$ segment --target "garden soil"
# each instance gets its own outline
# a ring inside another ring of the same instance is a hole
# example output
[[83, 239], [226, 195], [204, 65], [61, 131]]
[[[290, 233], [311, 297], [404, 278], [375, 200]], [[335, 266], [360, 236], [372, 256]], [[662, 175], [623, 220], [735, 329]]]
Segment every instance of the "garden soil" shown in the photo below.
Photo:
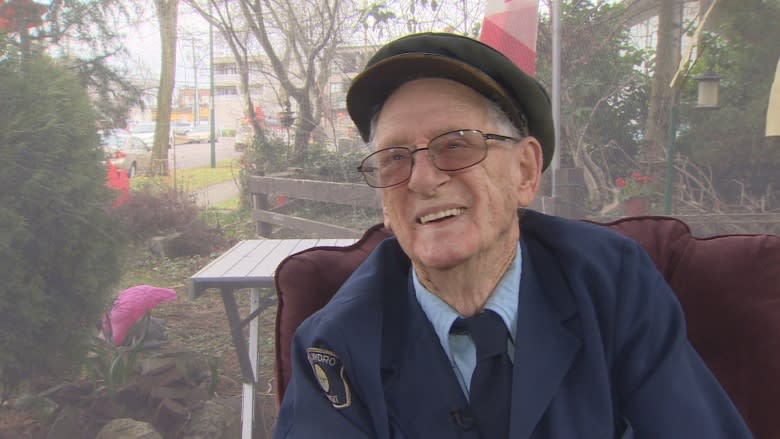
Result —
[[[132, 268], [125, 276], [123, 289], [140, 283], [176, 289], [177, 295], [176, 300], [158, 305], [152, 312], [152, 316], [164, 320], [167, 338], [160, 347], [150, 352], [194, 352], [218, 364], [215, 398], [241, 397], [241, 374], [235, 350], [232, 344], [228, 322], [219, 293], [215, 291], [209, 291], [196, 300], [190, 300], [187, 288], [189, 277], [209, 262], [211, 258], [181, 258], [174, 261], [146, 255], [132, 262]], [[35, 408], [16, 409], [12, 403], [0, 408], [0, 439], [45, 439], [51, 423]], [[275, 307], [271, 307], [260, 315], [261, 330], [258, 393], [261, 401], [274, 401], [273, 390], [273, 339]], [[32, 393], [40, 392], [62, 383], [43, 377], [35, 380], [28, 390]], [[248, 312], [249, 290], [238, 290], [235, 295], [242, 317]]]

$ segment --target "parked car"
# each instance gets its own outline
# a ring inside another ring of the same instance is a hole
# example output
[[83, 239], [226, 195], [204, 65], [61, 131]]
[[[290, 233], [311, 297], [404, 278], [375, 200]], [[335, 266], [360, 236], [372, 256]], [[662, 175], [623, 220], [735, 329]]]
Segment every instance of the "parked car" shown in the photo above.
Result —
[[181, 134], [174, 134], [174, 140], [176, 144], [189, 143], [206, 143], [210, 141], [210, 127], [207, 125], [200, 125], [189, 128]]
[[100, 143], [104, 148], [109, 147], [113, 149], [119, 149], [130, 135], [129, 131], [122, 129], [109, 129], [105, 130], [99, 130], [98, 134], [100, 137]]
[[135, 125], [130, 129], [130, 135], [131, 135], [141, 140], [145, 143], [149, 145], [153, 145], [154, 141], [156, 122], [143, 122]]
[[171, 123], [171, 128], [173, 135], [181, 135], [185, 134], [188, 130], [192, 128], [192, 124], [187, 121], [176, 121]]
[[254, 135], [253, 131], [251, 127], [247, 125], [240, 125], [236, 132], [234, 146], [235, 151], [244, 151], [249, 146], [253, 144], [254, 139]]
[[131, 135], [123, 138], [113, 137], [108, 137], [104, 139], [103, 146], [107, 157], [115, 167], [126, 171], [128, 177], [132, 178], [139, 174], [148, 174], [151, 166], [152, 158], [152, 148], [151, 143], [148, 144], [138, 137]]

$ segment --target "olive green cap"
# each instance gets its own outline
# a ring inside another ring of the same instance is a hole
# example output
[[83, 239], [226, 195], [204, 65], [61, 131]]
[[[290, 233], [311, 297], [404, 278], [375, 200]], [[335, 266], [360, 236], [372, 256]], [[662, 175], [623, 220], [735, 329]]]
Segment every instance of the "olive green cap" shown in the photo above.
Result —
[[553, 156], [555, 146], [554, 126], [549, 95], [538, 81], [524, 72], [508, 58], [493, 48], [472, 38], [448, 33], [420, 33], [406, 36], [393, 41], [380, 48], [368, 62], [363, 71], [354, 78], [347, 94], [347, 108], [364, 141], [369, 141], [371, 119], [381, 108], [386, 99], [402, 84], [411, 80], [428, 77], [438, 77], [457, 81], [471, 88], [497, 103], [517, 127], [524, 128], [541, 143], [543, 155], [543, 170], [547, 168]]

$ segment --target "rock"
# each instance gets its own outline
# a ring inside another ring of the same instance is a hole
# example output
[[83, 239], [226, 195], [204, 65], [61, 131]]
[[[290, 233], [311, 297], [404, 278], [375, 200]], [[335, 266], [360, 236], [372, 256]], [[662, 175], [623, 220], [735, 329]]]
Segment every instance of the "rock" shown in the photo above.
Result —
[[181, 232], [177, 232], [164, 236], [157, 236], [150, 239], [149, 244], [149, 251], [154, 255], [160, 257], [169, 257], [171, 253], [170, 249], [171, 243], [181, 236]]
[[109, 419], [120, 418], [123, 414], [124, 407], [115, 399], [107, 395], [100, 395], [92, 399], [89, 410], [92, 415], [99, 419]]
[[169, 399], [161, 401], [155, 413], [155, 425], [164, 433], [168, 436], [177, 431], [181, 428], [190, 416], [190, 409], [186, 406], [176, 401]]
[[46, 439], [74, 438], [81, 437], [81, 427], [79, 421], [81, 411], [74, 407], [66, 406], [61, 411], [49, 430]]
[[103, 427], [97, 435], [95, 439], [163, 439], [159, 432], [154, 429], [151, 424], [128, 418], [119, 418], [111, 421]]
[[58, 408], [58, 404], [50, 399], [44, 396], [27, 393], [20, 395], [16, 400], [11, 402], [11, 406], [20, 410], [28, 410], [33, 411], [38, 419], [48, 422], [51, 418]]
[[241, 419], [240, 408], [238, 408], [228, 400], [207, 400], [193, 409], [191, 417], [189, 421], [182, 431], [182, 439], [233, 439], [241, 437]]
[[[169, 352], [152, 355], [144, 359], [141, 363], [142, 375], [154, 374], [156, 370], [165, 370], [167, 366], [174, 366], [182, 372], [187, 380], [194, 385], [198, 385], [205, 380], [210, 378], [210, 371], [208, 362], [203, 355], [193, 352], [179, 351], [181, 352]], [[170, 384], [169, 383], [159, 383], [156, 385]]]
[[90, 382], [84, 381], [72, 383], [70, 382], [59, 384], [41, 393], [41, 396], [48, 398], [60, 405], [78, 405], [88, 400], [90, 395], [94, 389], [94, 385]]

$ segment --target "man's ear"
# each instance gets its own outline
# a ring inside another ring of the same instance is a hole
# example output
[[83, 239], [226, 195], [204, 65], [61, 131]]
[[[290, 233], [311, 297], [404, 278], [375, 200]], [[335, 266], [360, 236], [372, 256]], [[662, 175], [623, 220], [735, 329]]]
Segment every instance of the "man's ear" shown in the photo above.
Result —
[[542, 151], [541, 146], [537, 139], [531, 136], [524, 139], [515, 147], [516, 151], [516, 160], [518, 172], [513, 173], [516, 179], [515, 184], [518, 206], [523, 208], [529, 206], [533, 201], [539, 189], [541, 182], [542, 156]]

